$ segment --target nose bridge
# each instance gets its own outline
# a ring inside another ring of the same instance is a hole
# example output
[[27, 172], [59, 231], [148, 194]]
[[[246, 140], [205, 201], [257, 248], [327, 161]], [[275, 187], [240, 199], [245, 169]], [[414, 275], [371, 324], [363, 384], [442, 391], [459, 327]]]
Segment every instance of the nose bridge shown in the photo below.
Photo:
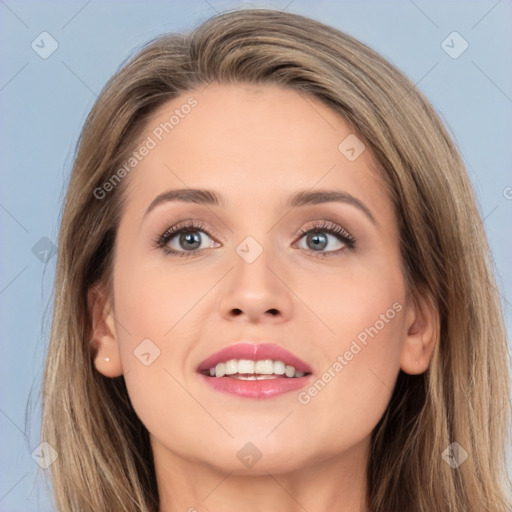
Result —
[[267, 294], [276, 291], [277, 287], [274, 274], [268, 269], [272, 267], [272, 262], [276, 267], [278, 264], [278, 260], [270, 247], [269, 238], [263, 240], [263, 235], [259, 235], [259, 240], [252, 236], [248, 236], [241, 241], [235, 248], [234, 266], [232, 278], [234, 288], [239, 288], [244, 292], [255, 296]]
[[[270, 245], [270, 237], [265, 238], [265, 246], [253, 236], [246, 236], [235, 248], [235, 253], [233, 257], [233, 269], [228, 278], [222, 301], [222, 314], [230, 317], [235, 316], [246, 316], [253, 320], [267, 316], [288, 316], [291, 308], [291, 301], [288, 290], [278, 277], [280, 264], [278, 258]], [[259, 238], [263, 238], [263, 234]]]

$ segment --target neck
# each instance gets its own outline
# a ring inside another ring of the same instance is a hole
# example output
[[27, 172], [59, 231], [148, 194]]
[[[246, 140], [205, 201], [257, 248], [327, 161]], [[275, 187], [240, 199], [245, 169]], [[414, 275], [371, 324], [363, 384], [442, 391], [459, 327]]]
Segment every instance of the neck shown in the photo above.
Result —
[[[155, 450], [158, 441], [152, 440], [160, 502], [159, 512], [231, 512], [235, 510], [243, 510], [247, 512], [265, 512], [277, 510], [291, 512], [298, 512], [335, 509], [340, 512], [370, 512], [365, 504], [366, 488], [366, 466], [369, 440], [366, 439], [343, 454], [310, 461], [302, 467], [293, 469], [287, 472], [272, 472], [271, 468], [266, 469], [261, 462], [254, 466], [250, 475], [242, 473], [239, 468], [223, 470], [201, 462], [188, 460], [163, 449], [161, 445]], [[257, 474], [254, 470], [260, 465]]]

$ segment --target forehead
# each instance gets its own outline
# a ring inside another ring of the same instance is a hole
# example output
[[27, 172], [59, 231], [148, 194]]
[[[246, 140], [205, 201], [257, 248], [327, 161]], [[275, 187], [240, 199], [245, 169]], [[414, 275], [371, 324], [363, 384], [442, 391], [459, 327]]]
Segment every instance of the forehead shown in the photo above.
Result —
[[354, 195], [366, 196], [370, 193], [383, 197], [375, 169], [377, 165], [371, 153], [341, 116], [312, 96], [273, 84], [222, 84], [212, 83], [204, 88], [185, 93], [161, 106], [149, 119], [139, 139], [136, 150], [144, 145], [149, 148], [131, 173], [128, 188], [128, 201], [141, 208], [166, 188], [204, 188], [218, 191], [233, 206], [243, 208], [249, 199], [263, 207], [275, 198], [280, 201], [298, 189], [325, 188], [346, 188]]

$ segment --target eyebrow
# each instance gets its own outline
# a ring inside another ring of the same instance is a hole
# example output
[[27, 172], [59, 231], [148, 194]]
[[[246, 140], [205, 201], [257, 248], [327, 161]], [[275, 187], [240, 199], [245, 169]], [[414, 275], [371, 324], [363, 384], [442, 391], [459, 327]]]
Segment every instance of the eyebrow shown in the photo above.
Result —
[[[341, 191], [325, 190], [300, 190], [290, 195], [285, 206], [292, 208], [315, 204], [334, 202], [339, 202], [348, 204], [357, 208], [365, 214], [373, 224], [377, 224], [375, 217], [367, 206], [361, 201], [349, 193]], [[213, 191], [205, 189], [194, 189], [188, 188], [184, 189], [169, 190], [155, 197], [146, 210], [143, 217], [145, 217], [155, 208], [160, 204], [173, 201], [179, 201], [214, 206], [225, 205], [226, 201], [222, 196]]]

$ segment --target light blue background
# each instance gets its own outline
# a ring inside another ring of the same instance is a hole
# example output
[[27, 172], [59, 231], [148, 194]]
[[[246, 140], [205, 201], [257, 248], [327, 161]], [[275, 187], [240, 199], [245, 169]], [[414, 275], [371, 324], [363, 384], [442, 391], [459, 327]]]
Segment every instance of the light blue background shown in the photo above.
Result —
[[[32, 252], [32, 247], [44, 236], [56, 243], [61, 204], [71, 166], [75, 143], [86, 116], [102, 86], [123, 61], [149, 39], [163, 32], [189, 30], [215, 13], [241, 5], [282, 9], [311, 17], [341, 29], [367, 43], [405, 72], [429, 98], [456, 138], [474, 184], [497, 266], [498, 280], [510, 334], [512, 301], [511, 238], [512, 201], [504, 196], [505, 189], [512, 186], [512, 2], [503, 1], [326, 1], [224, 2], [209, 0], [130, 2], [25, 2], [10, 0], [0, 2], [0, 33], [1, 171], [0, 214], [2, 263], [0, 278], [1, 325], [2, 330], [0, 430], [1, 434], [0, 510], [12, 512], [53, 511], [37, 473], [39, 469], [30, 454], [39, 443], [40, 401], [35, 403], [25, 425], [27, 399], [37, 400], [49, 327], [51, 306], [45, 321], [43, 314], [50, 300], [56, 257], [51, 258], [45, 266]], [[457, 60], [449, 57], [440, 44], [453, 30], [459, 32], [470, 46]], [[33, 40], [45, 30], [58, 42], [58, 50], [45, 60], [30, 48]]]

